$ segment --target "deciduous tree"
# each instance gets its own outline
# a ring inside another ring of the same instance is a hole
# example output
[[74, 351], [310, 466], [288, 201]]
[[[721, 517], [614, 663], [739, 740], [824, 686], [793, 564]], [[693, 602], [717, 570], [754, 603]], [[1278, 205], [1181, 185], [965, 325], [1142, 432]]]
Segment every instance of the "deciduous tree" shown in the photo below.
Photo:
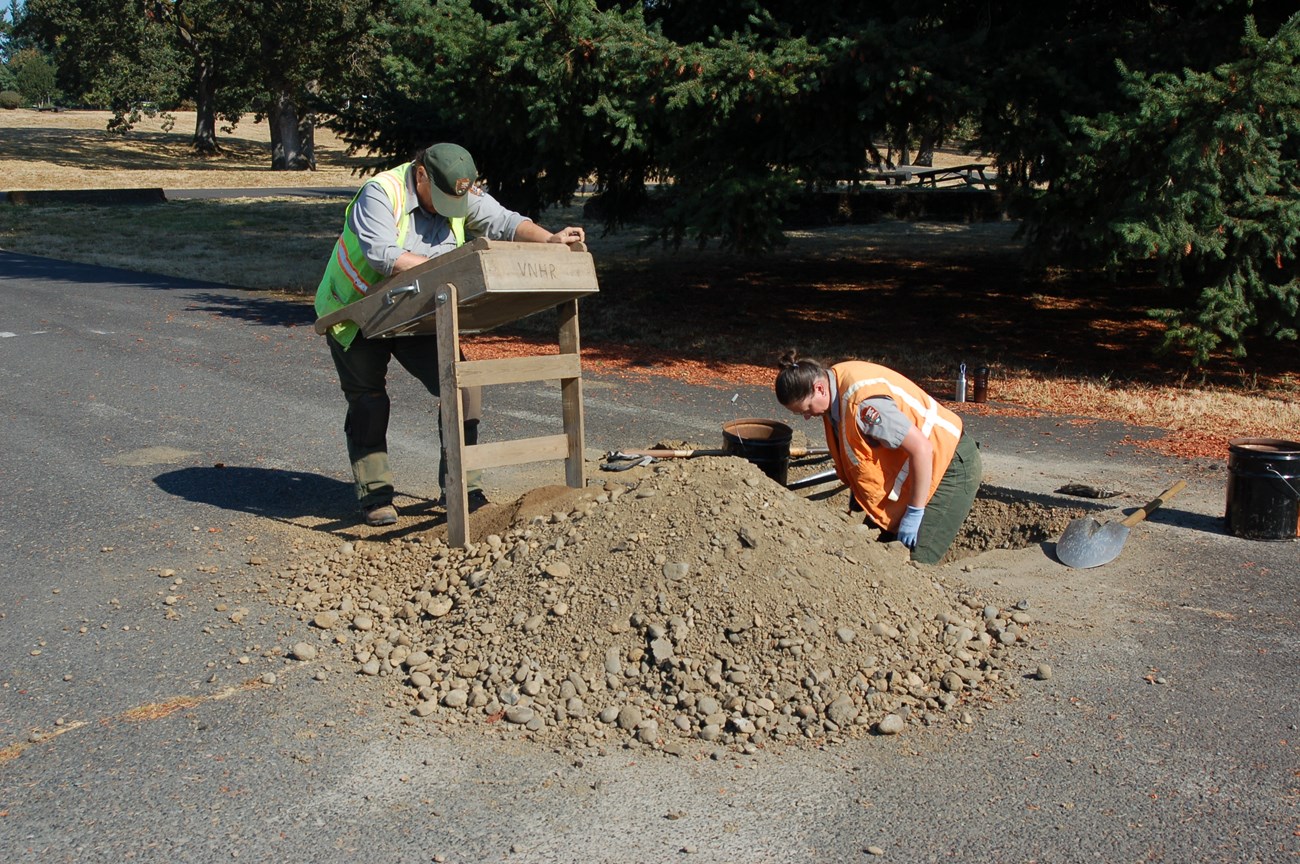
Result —
[[218, 122], [234, 125], [249, 113], [270, 119], [273, 168], [298, 169], [313, 165], [311, 98], [321, 76], [337, 74], [348, 39], [373, 4], [368, 0], [303, 0], [294, 4], [281, 0], [28, 0], [26, 29], [52, 50], [65, 86], [89, 101], [110, 107], [115, 113], [110, 128], [129, 129], [146, 113], [174, 106], [182, 96], [194, 99], [196, 116], [193, 146], [202, 153], [218, 153]]
[[43, 46], [57, 65], [59, 86], [76, 104], [102, 106], [114, 112], [109, 127], [119, 131], [128, 129], [145, 114], [175, 105], [184, 84], [185, 68], [166, 33], [151, 24], [141, 0], [27, 0], [26, 11], [18, 31]]

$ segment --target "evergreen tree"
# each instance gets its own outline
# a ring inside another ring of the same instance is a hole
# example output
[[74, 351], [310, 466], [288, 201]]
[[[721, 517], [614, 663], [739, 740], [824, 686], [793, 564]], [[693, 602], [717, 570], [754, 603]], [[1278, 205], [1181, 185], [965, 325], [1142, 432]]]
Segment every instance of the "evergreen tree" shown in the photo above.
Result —
[[[809, 13], [807, 4], [781, 3], [779, 19], [762, 4], [743, 0], [703, 17], [726, 23], [706, 28], [692, 7], [633, 3], [602, 9], [589, 0], [556, 0], [552, 3], [403, 0], [392, 4], [370, 35], [368, 56], [331, 96], [334, 126], [353, 145], [386, 154], [385, 164], [405, 158], [420, 144], [443, 137], [469, 146], [500, 198], [527, 212], [569, 197], [581, 178], [595, 178], [609, 222], [616, 222], [646, 199], [646, 183], [657, 183], [667, 202], [661, 235], [672, 242], [718, 240], [724, 245], [755, 252], [781, 242], [783, 218], [802, 191], [861, 179], [877, 140], [938, 142], [971, 108], [966, 77], [967, 21], [897, 16], [878, 22], [847, 2]], [[667, 38], [658, 22], [671, 29], [687, 42]]]
[[0, 12], [0, 91], [16, 91], [17, 85], [15, 71], [11, 65], [12, 59], [19, 47], [14, 35], [14, 25], [20, 14], [16, 0], [11, 0], [11, 5], [8, 11]]
[[14, 26], [20, 14], [16, 0], [11, 0], [9, 10], [0, 10], [0, 67], [8, 64], [15, 49], [13, 45], [13, 36]]
[[273, 169], [309, 168], [314, 163], [312, 137], [315, 119], [310, 104], [322, 79], [338, 75], [349, 56], [349, 44], [372, 5], [372, 0], [111, 0], [28, 0], [23, 30], [45, 45], [57, 62], [61, 83], [81, 100], [112, 109], [111, 129], [128, 130], [144, 115], [175, 107], [183, 97], [193, 98], [197, 117], [192, 145], [201, 153], [217, 153], [218, 122], [224, 121], [232, 127], [249, 113], [270, 119]]
[[247, 18], [237, 6], [224, 0], [143, 0], [146, 20], [152, 24], [164, 28], [177, 52], [188, 58], [190, 77], [188, 92], [195, 101], [196, 123], [192, 145], [199, 153], [214, 154], [220, 150], [217, 140], [217, 122], [220, 117], [234, 124], [248, 110], [254, 85], [238, 73], [253, 50], [254, 34]]
[[1206, 71], [1146, 73], [1121, 67], [1128, 110], [1073, 120], [1076, 143], [1065, 149], [1064, 169], [1028, 227], [1036, 247], [1117, 271], [1151, 267], [1169, 293], [1170, 306], [1152, 313], [1168, 323], [1165, 346], [1186, 345], [1199, 365], [1221, 346], [1242, 357], [1252, 337], [1295, 340], [1300, 329], [1300, 282], [1297, 278], [1297, 244], [1300, 239], [1300, 16], [1299, 12], [1266, 39], [1248, 19], [1238, 57]]
[[39, 106], [49, 106], [60, 94], [56, 81], [55, 67], [45, 56], [35, 49], [24, 49], [18, 53], [10, 65], [14, 67], [14, 76], [17, 89], [28, 103]]
[[590, 0], [559, 0], [541, 4], [520, 0], [480, 4], [464, 0], [400, 0], [389, 5], [366, 38], [358, 41], [351, 73], [323, 92], [331, 107], [330, 124], [355, 148], [379, 153], [374, 170], [408, 159], [416, 148], [441, 140], [460, 142], [473, 153], [486, 185], [508, 205], [533, 215], [551, 203], [568, 200], [583, 179], [597, 174], [612, 187], [641, 190], [652, 169], [648, 153], [652, 140], [646, 128], [652, 86], [644, 71], [652, 38], [640, 21], [639, 10], [600, 12]]
[[[1223, 345], [1240, 352], [1254, 335], [1295, 338], [1295, 71], [1294, 0], [1088, 0], [1067, 4], [942, 0], [825, 0], [818, 4], [784, 0], [338, 0], [28, 0], [27, 8], [68, 92], [105, 99], [120, 113], [171, 90], [194, 95], [200, 112], [195, 145], [215, 147], [215, 121], [252, 111], [271, 118], [277, 167], [310, 165], [311, 112], [319, 107], [352, 148], [374, 152], [376, 171], [439, 139], [461, 142], [474, 153], [489, 187], [515, 209], [534, 214], [594, 179], [609, 223], [617, 223], [652, 196], [661, 201], [660, 237], [759, 251], [782, 242], [784, 219], [803, 194], [861, 182], [871, 166], [920, 160], [960, 125], [976, 129], [972, 146], [997, 155], [1003, 186], [1023, 192], [1034, 246], [1119, 268], [1153, 265], [1170, 291], [1170, 340], [1189, 343], [1198, 362]], [[182, 53], [193, 75], [182, 88], [173, 72]], [[1259, 25], [1238, 40], [1248, 10]]]

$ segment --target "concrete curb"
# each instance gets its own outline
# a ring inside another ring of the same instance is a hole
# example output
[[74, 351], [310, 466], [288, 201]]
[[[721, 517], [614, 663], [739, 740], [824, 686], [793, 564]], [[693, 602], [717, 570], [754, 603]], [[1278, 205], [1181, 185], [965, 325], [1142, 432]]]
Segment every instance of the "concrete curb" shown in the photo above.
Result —
[[69, 204], [112, 205], [123, 204], [127, 205], [156, 204], [165, 203], [167, 199], [162, 188], [138, 188], [134, 189], [102, 189], [19, 191], [8, 191], [3, 199], [8, 203], [16, 205]]

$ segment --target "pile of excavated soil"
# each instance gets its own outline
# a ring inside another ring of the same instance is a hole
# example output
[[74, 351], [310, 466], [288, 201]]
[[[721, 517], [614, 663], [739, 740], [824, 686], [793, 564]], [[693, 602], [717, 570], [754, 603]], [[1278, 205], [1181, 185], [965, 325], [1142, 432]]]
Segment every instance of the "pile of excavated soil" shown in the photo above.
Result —
[[[447, 724], [476, 724], [528, 734], [574, 748], [634, 742], [680, 753], [692, 740], [736, 748], [834, 742], [868, 732], [893, 734], [913, 725], [970, 724], [972, 710], [1009, 696], [1021, 674], [1015, 653], [1033, 621], [1024, 608], [999, 608], [963, 590], [937, 583], [935, 571], [911, 565], [897, 544], [879, 544], [876, 532], [776, 484], [745, 460], [724, 457], [665, 462], [621, 473], [600, 489], [538, 488], [510, 506], [492, 505], [471, 516], [472, 543], [465, 549], [450, 547], [436, 534], [338, 543], [317, 553], [305, 548], [284, 572], [285, 601], [353, 659], [361, 673], [389, 678], [396, 698], [418, 717]], [[294, 653], [316, 654], [301, 644]]]

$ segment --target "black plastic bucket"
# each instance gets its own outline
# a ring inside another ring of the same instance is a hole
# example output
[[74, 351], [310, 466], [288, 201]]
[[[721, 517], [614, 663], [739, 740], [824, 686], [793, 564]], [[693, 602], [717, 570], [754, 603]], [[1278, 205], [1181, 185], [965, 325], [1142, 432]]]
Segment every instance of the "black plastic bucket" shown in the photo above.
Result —
[[1300, 534], [1300, 443], [1278, 439], [1245, 438], [1229, 441], [1229, 473], [1225, 519], [1229, 533], [1240, 538], [1260, 540], [1293, 540]]
[[724, 450], [730, 454], [743, 456], [769, 477], [784, 487], [787, 482], [791, 443], [793, 432], [792, 427], [777, 421], [754, 418], [732, 420], [723, 425]]

